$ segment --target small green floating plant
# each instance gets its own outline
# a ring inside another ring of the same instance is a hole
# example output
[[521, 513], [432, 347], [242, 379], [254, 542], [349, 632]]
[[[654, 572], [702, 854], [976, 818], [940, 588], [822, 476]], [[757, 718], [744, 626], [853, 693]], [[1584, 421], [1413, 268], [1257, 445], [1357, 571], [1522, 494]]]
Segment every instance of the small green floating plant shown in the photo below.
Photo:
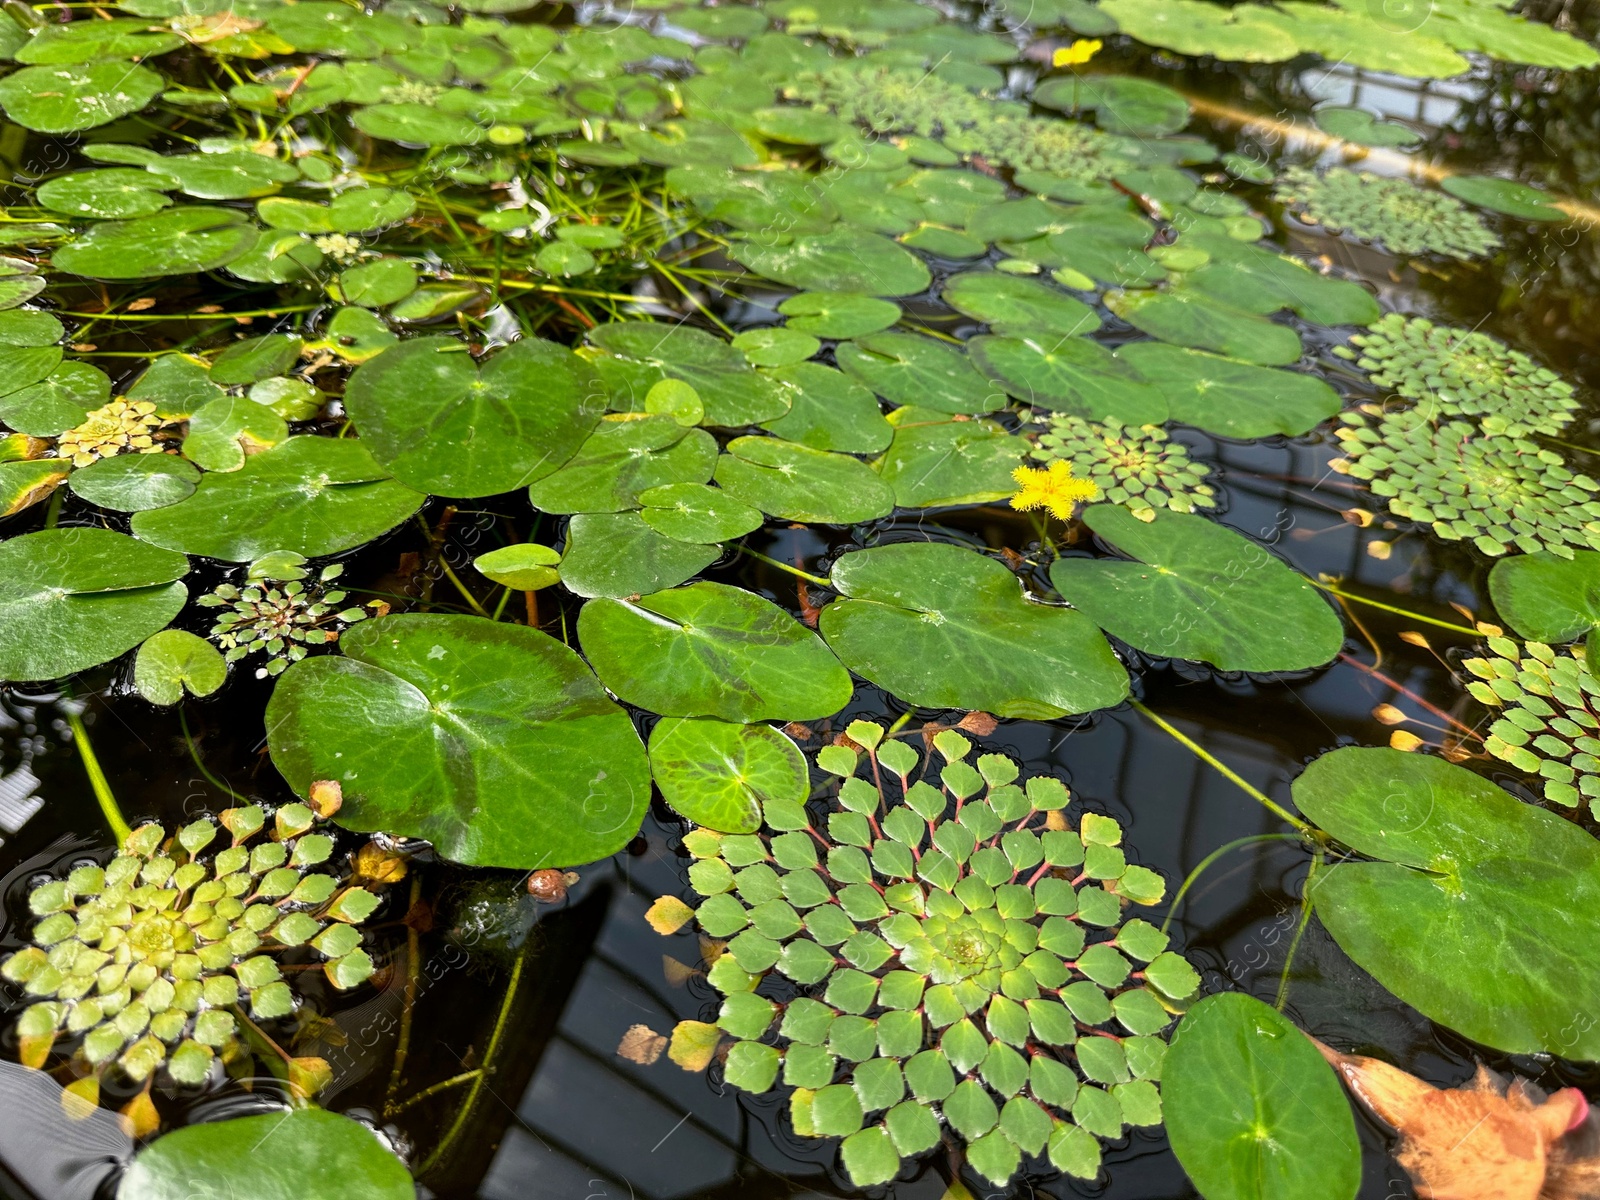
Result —
[[[98, 1098], [100, 1078], [113, 1066], [134, 1082], [148, 1082], [163, 1065], [174, 1084], [197, 1087], [209, 1077], [215, 1058], [231, 1064], [250, 1058], [245, 1042], [253, 1022], [288, 1017], [297, 1003], [278, 959], [291, 950], [310, 949], [332, 987], [348, 990], [370, 978], [375, 968], [356, 927], [378, 907], [378, 895], [323, 869], [335, 849], [332, 837], [312, 830], [318, 818], [308, 805], [294, 803], [269, 813], [258, 804], [233, 808], [184, 826], [171, 836], [157, 823], [137, 827], [106, 866], [80, 866], [31, 890], [28, 907], [36, 920], [29, 945], [0, 964], [0, 975], [34, 999], [16, 1024], [22, 1063], [41, 1069], [62, 1036], [73, 1039], [74, 1067], [83, 1074], [68, 1090], [93, 1104]], [[319, 1075], [315, 1060], [292, 1060], [290, 1082], [309, 1092]], [[202, 858], [221, 833], [227, 845]]]
[[1185, 513], [1216, 507], [1216, 490], [1206, 484], [1208, 466], [1191, 458], [1187, 448], [1158, 426], [1128, 426], [1112, 417], [1096, 422], [1066, 413], [1039, 412], [1033, 416], [1043, 427], [1029, 456], [1042, 462], [1067, 461], [1076, 475], [1095, 484], [1106, 500], [1121, 504], [1143, 520], [1153, 520], [1156, 511], [1163, 508]]
[[[256, 670], [257, 679], [275, 676], [306, 656], [309, 647], [337, 641], [339, 628], [365, 619], [370, 614], [360, 606], [341, 607], [347, 593], [326, 587], [343, 573], [343, 564], [333, 563], [321, 569], [312, 585], [303, 582], [309, 573], [302, 555], [282, 553], [262, 558], [249, 567], [244, 588], [226, 582], [195, 600], [201, 606], [223, 609], [209, 633], [230, 664], [257, 652], [266, 655], [266, 662]], [[387, 611], [387, 605], [373, 601], [374, 610]]]
[[714, 1023], [687, 1020], [675, 1027], [669, 1054], [685, 1070], [707, 1067], [726, 1036], [725, 1079], [743, 1091], [765, 1093], [781, 1080], [792, 1087], [790, 1118], [802, 1136], [842, 1138], [843, 1164], [857, 1187], [894, 1179], [904, 1160], [934, 1148], [947, 1125], [965, 1141], [968, 1161], [985, 1178], [1002, 1185], [1033, 1155], [1078, 1178], [1093, 1178], [1100, 1168], [1099, 1140], [1119, 1137], [1127, 1126], [1158, 1126], [1165, 1030], [1199, 984], [1198, 975], [1159, 929], [1140, 919], [1123, 920], [1125, 904], [1153, 905], [1165, 894], [1161, 876], [1127, 861], [1117, 821], [1088, 812], [1073, 829], [1063, 816], [1071, 795], [1059, 779], [1039, 775], [1018, 786], [1019, 768], [1009, 757], [984, 753], [969, 763], [972, 743], [952, 729], [933, 738], [944, 764], [936, 776], [908, 744], [885, 737], [883, 726], [856, 720], [843, 743], [820, 750], [816, 764], [841, 780], [824, 824], [799, 804], [769, 800], [760, 833], [729, 836], [698, 828], [685, 837], [696, 909], [671, 896], [656, 901], [651, 924], [669, 933], [693, 918], [710, 938], [727, 940], [709, 969], [708, 980], [724, 997]]
[[1430, 253], [1463, 260], [1481, 258], [1502, 244], [1477, 215], [1452, 196], [1420, 186], [1406, 179], [1385, 177], [1336, 167], [1320, 173], [1310, 167], [1289, 167], [1276, 186], [1275, 197], [1305, 222], [1321, 225], [1333, 233], [1347, 232], [1358, 239], [1382, 244], [1391, 253], [1404, 256]]

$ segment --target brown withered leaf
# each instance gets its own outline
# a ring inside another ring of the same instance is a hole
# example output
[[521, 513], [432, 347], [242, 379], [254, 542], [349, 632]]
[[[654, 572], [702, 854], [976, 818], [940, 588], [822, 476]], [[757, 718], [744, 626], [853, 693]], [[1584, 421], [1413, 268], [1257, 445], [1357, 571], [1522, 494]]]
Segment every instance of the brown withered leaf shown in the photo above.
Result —
[[627, 1029], [618, 1045], [616, 1053], [627, 1060], [642, 1065], [652, 1065], [658, 1060], [668, 1044], [668, 1039], [644, 1024], [634, 1024]]
[[970, 712], [957, 723], [956, 728], [964, 732], [970, 733], [980, 737], [986, 737], [992, 735], [998, 726], [997, 718], [985, 712], [975, 711]]
[[669, 955], [662, 955], [663, 976], [669, 985], [675, 988], [684, 986], [688, 980], [701, 973], [696, 969]]
[[1422, 1200], [1593, 1200], [1600, 1195], [1600, 1127], [1581, 1091], [1568, 1087], [1549, 1095], [1522, 1078], [1507, 1081], [1481, 1064], [1472, 1080], [1458, 1089], [1437, 1088], [1395, 1066], [1372, 1058], [1343, 1054], [1311, 1039], [1359, 1102], [1400, 1136], [1395, 1156], [1411, 1177]]

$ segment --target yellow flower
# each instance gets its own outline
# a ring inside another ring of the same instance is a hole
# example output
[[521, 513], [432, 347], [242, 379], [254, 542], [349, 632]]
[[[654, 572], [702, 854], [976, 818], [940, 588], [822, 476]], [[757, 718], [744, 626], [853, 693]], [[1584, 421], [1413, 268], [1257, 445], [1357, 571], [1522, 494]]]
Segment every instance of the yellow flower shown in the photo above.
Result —
[[1099, 498], [1100, 490], [1094, 482], [1073, 478], [1071, 463], [1059, 459], [1052, 462], [1046, 470], [1019, 466], [1012, 474], [1020, 490], [1010, 499], [1011, 506], [1020, 511], [1043, 508], [1062, 521], [1070, 520], [1078, 503]]
[[1069, 46], [1057, 48], [1052, 56], [1052, 63], [1055, 68], [1087, 64], [1102, 48], [1103, 44], [1099, 39], [1084, 40], [1080, 39], [1075, 41]]

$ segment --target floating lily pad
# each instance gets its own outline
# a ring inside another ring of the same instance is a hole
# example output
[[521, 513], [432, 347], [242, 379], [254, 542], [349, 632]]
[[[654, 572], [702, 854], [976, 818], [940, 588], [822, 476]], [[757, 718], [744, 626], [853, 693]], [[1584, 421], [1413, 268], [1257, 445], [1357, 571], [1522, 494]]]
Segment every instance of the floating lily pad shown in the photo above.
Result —
[[1292, 794], [1301, 811], [1335, 838], [1372, 861], [1347, 860], [1318, 873], [1311, 891], [1316, 913], [1343, 950], [1380, 984], [1427, 1017], [1473, 1040], [1512, 1054], [1546, 1053], [1582, 1062], [1600, 1059], [1600, 1028], [1572, 1018], [1600, 1007], [1600, 966], [1592, 952], [1590, 913], [1600, 901], [1600, 843], [1584, 830], [1542, 809], [1523, 803], [1472, 771], [1423, 754], [1350, 747], [1324, 754], [1295, 781]]
[[191, 418], [182, 449], [183, 456], [207, 472], [236, 472], [243, 467], [248, 456], [282, 443], [288, 436], [287, 422], [273, 410], [245, 397], [226, 397], [204, 407]]
[[1033, 98], [1036, 103], [1063, 111], [1093, 111], [1096, 115], [1096, 124], [1106, 132], [1143, 137], [1160, 137], [1182, 130], [1189, 122], [1190, 104], [1181, 94], [1155, 81], [1135, 77], [1094, 75], [1085, 77], [1058, 76], [1045, 81], [1036, 88]]
[[769, 372], [772, 378], [789, 387], [792, 400], [791, 412], [776, 420], [763, 423], [762, 427], [777, 436], [819, 450], [849, 453], [871, 453], [885, 449], [893, 435], [893, 429], [883, 417], [877, 397], [871, 391], [839, 371], [819, 363], [807, 362]]
[[637, 512], [577, 514], [570, 522], [560, 570], [562, 583], [580, 597], [623, 597], [646, 594], [677, 586], [700, 572], [722, 555], [719, 545], [691, 543], [665, 535], [646, 523]]
[[1197, 291], [1177, 289], [1162, 291], [1129, 291], [1108, 293], [1105, 300], [1113, 312], [1143, 332], [1168, 343], [1218, 352], [1244, 361], [1265, 365], [1281, 365], [1296, 362], [1303, 351], [1299, 335], [1291, 328], [1218, 302], [1213, 296]]
[[361, 131], [381, 140], [424, 146], [458, 146], [475, 144], [485, 138], [486, 130], [468, 118], [420, 103], [404, 102], [371, 105], [357, 110], [351, 119]]
[[788, 327], [819, 337], [841, 339], [857, 337], [887, 329], [898, 321], [902, 314], [899, 305], [891, 301], [849, 292], [816, 291], [800, 293], [782, 302], [777, 310], [789, 318]]
[[1413, 146], [1422, 140], [1421, 135], [1411, 128], [1399, 122], [1381, 119], [1363, 109], [1337, 106], [1318, 109], [1313, 115], [1317, 127], [1329, 135], [1366, 146], [1380, 148]]
[[1007, 396], [974, 367], [962, 350], [916, 334], [887, 332], [863, 336], [836, 348], [836, 360], [845, 371], [883, 397], [897, 404], [912, 404], [949, 413], [977, 414], [995, 411], [1005, 406]]
[[[137, 220], [97, 223], [75, 241], [56, 250], [51, 259], [60, 271], [105, 280], [126, 280], [202, 272], [220, 267], [243, 255], [256, 242], [257, 232], [244, 213], [231, 209], [201, 206], [168, 209]], [[18, 77], [14, 75], [0, 81], [0, 86]]]
[[1017, 488], [1012, 476], [1030, 447], [1027, 442], [1006, 432], [997, 422], [983, 420], [954, 420], [945, 414], [908, 407], [893, 413], [894, 442], [876, 465], [882, 479], [893, 488], [897, 507], [913, 508], [988, 503], [1010, 496]]
[[417, 270], [411, 262], [396, 258], [383, 258], [350, 268], [340, 274], [338, 284], [345, 303], [370, 308], [381, 308], [403, 299], [417, 288]]
[[50, 180], [38, 187], [36, 196], [40, 204], [54, 211], [81, 218], [115, 219], [149, 216], [171, 205], [171, 200], [163, 192], [163, 182], [145, 170], [112, 168], [67, 174]]
[[988, 324], [995, 333], [1012, 336], [1051, 335], [1058, 337], [1092, 333], [1100, 327], [1100, 319], [1089, 306], [1063, 292], [1032, 280], [996, 271], [980, 271], [954, 275], [944, 285], [942, 296], [957, 311]]
[[249, 384], [286, 373], [297, 362], [303, 343], [299, 337], [282, 334], [270, 334], [265, 336], [246, 339], [228, 346], [212, 363], [210, 377], [214, 383], [229, 386]]
[[169, 454], [129, 454], [102, 459], [74, 472], [69, 481], [70, 489], [84, 500], [115, 511], [132, 512], [151, 510], [179, 502], [193, 494], [201, 477], [200, 471], [185, 459]]
[[168, 187], [175, 187], [196, 198], [214, 200], [232, 200], [261, 196], [277, 190], [279, 186], [299, 180], [301, 174], [293, 164], [252, 152], [192, 154], [162, 157], [146, 164], [146, 169]]
[[666, 718], [657, 724], [648, 743], [652, 774], [668, 805], [697, 825], [726, 833], [752, 833], [761, 827], [765, 803], [772, 801], [803, 806], [811, 790], [805, 758], [793, 741], [782, 732], [764, 724], [735, 724], [709, 718]]
[[1160, 424], [1168, 418], [1168, 404], [1160, 390], [1143, 381], [1135, 370], [1098, 343], [1080, 338], [979, 336], [967, 344], [973, 363], [1013, 396], [1032, 406], [1068, 413], [1096, 421], [1112, 418], [1129, 425]]
[[59, 66], [29, 66], [0, 79], [0, 102], [10, 119], [25, 128], [48, 134], [70, 133], [99, 126], [142, 109], [159, 95], [166, 84], [160, 75], [149, 68], [124, 62], [111, 61]]
[[1482, 176], [1447, 176], [1439, 182], [1442, 190], [1469, 204], [1525, 221], [1563, 221], [1568, 219], [1566, 213], [1550, 204], [1547, 194], [1521, 182]]
[[1500, 616], [1524, 639], [1547, 644], [1570, 642], [1600, 627], [1600, 552], [1577, 550], [1567, 559], [1544, 551], [1498, 560], [1491, 569], [1488, 583], [1490, 595]]
[[1220, 234], [1196, 231], [1183, 236], [1177, 247], [1202, 250], [1211, 261], [1185, 274], [1184, 285], [1213, 297], [1227, 305], [1246, 312], [1264, 315], [1287, 309], [1314, 323], [1325, 325], [1370, 325], [1381, 316], [1376, 299], [1360, 284], [1315, 272], [1297, 259]]
[[1128, 697], [1128, 674], [1096, 627], [1085, 614], [1028, 601], [1016, 576], [996, 560], [958, 546], [930, 543], [900, 543], [845, 554], [832, 569], [833, 584], [844, 597], [824, 607], [819, 625], [830, 646], [851, 669], [903, 701], [921, 707], [976, 709], [1002, 716], [1041, 720], [1113, 706]]
[[639, 493], [638, 500], [645, 506], [638, 515], [651, 528], [677, 541], [704, 544], [724, 542], [753, 531], [762, 525], [764, 518], [759, 510], [736, 499], [719, 489], [699, 483], [672, 483], [647, 489]]
[[852, 686], [847, 672], [818, 638], [782, 609], [757, 595], [729, 585], [703, 582], [643, 597], [636, 602], [602, 598], [586, 604], [579, 613], [578, 632], [583, 650], [608, 688], [625, 701], [667, 716], [708, 716], [736, 722], [815, 719], [835, 713], [851, 698]]
[[476, 364], [461, 342], [445, 337], [426, 337], [399, 344], [358, 368], [349, 381], [344, 400], [364, 444], [400, 481], [420, 491], [465, 498], [509, 492], [553, 473], [579, 449], [604, 413], [607, 398], [598, 377], [585, 361], [560, 345], [525, 337]]
[[287, 550], [309, 557], [336, 553], [368, 542], [414, 515], [426, 498], [392, 479], [360, 441], [298, 435], [263, 453], [250, 456], [239, 471], [205, 474], [193, 496], [175, 505], [134, 515], [132, 527], [136, 536], [155, 545], [232, 562], [250, 562], [271, 551]]
[[926, 290], [932, 277], [922, 260], [883, 235], [852, 227], [843, 227], [824, 234], [795, 236], [788, 244], [769, 245], [754, 241], [733, 244], [729, 256], [758, 275], [793, 287], [816, 291], [846, 291], [876, 297], [909, 296]]
[[563, 556], [550, 547], [535, 543], [521, 543], [491, 551], [474, 559], [474, 568], [492, 580], [514, 590], [531, 591], [539, 590], [559, 582], [560, 576], [556, 568]]
[[171, 1200], [176, 1196], [249, 1195], [254, 1200], [321, 1200], [336, 1194], [343, 1200], [409, 1200], [416, 1190], [408, 1171], [368, 1128], [347, 1117], [312, 1107], [292, 1111], [187, 1125], [155, 1140], [137, 1155], [118, 1184], [121, 1200]]
[[168, 706], [179, 703], [186, 692], [199, 697], [210, 695], [219, 689], [226, 680], [227, 665], [221, 653], [208, 642], [192, 633], [176, 629], [166, 629], [153, 635], [141, 645], [135, 659], [134, 685], [139, 694], [154, 704]]
[[715, 481], [731, 496], [780, 519], [814, 523], [850, 525], [888, 515], [895, 507], [892, 492], [864, 462], [848, 456], [821, 451], [778, 438], [749, 436], [734, 439], [716, 462]]
[[98, 528], [49, 529], [0, 542], [0, 679], [19, 682], [64, 678], [117, 657], [161, 629], [181, 610], [189, 593], [181, 581], [188, 572], [188, 560], [181, 554], [147, 545], [125, 535]]
[[774, 419], [788, 411], [790, 401], [783, 387], [757, 373], [741, 352], [720, 339], [693, 327], [645, 322], [621, 322], [601, 326], [590, 332], [590, 340], [609, 352], [655, 368], [694, 387], [705, 407], [705, 423], [715, 426], [738, 427]]
[[760, 367], [781, 367], [803, 362], [815, 355], [820, 348], [820, 342], [816, 337], [784, 326], [772, 326], [748, 330], [735, 336], [731, 344], [742, 353], [752, 365]]
[[1258, 366], [1252, 363], [1154, 342], [1138, 342], [1120, 348], [1118, 357], [1136, 369], [1139, 374], [1166, 397], [1171, 419], [1221, 436], [1251, 439], [1280, 434], [1293, 436], [1304, 434], [1338, 412], [1342, 402], [1333, 388], [1320, 378], [1292, 371]]
[[1162, 1102], [1171, 1145], [1195, 1187], [1209, 1200], [1353, 1200], [1362, 1182], [1361, 1146], [1347, 1099], [1334, 1072], [1311, 1043], [1287, 1018], [1259, 1000], [1237, 992], [1207, 996], [1190, 1010], [1174, 1034], [1162, 1067]]
[[299, 795], [317, 779], [337, 780], [344, 794], [337, 821], [352, 829], [428, 839], [444, 857], [470, 865], [527, 868], [586, 864], [616, 851], [634, 836], [648, 804], [650, 789], [646, 756], [628, 716], [608, 696], [575, 652], [539, 630], [469, 617], [410, 614], [361, 622], [341, 636], [342, 655], [311, 657], [291, 666], [280, 678], [265, 715], [272, 760]]
[[638, 507], [640, 491], [673, 483], [703, 483], [710, 479], [719, 453], [714, 439], [701, 429], [687, 429], [665, 414], [624, 420], [602, 420], [569, 460], [558, 470], [530, 486], [529, 497], [535, 507], [554, 513], [617, 512]]
[[[42, 378], [0, 396], [0, 418], [12, 430], [36, 436], [53, 437], [81, 423], [88, 412], [105, 405], [111, 396], [109, 378], [95, 367], [76, 361], [62, 361]], [[19, 365], [11, 356], [0, 354], [0, 370]], [[53, 358], [53, 352], [31, 357], [40, 365]], [[36, 367], [23, 370], [20, 378], [25, 379], [36, 371]], [[7, 384], [13, 386], [19, 382], [19, 376], [11, 373]]]
[[1248, 539], [1205, 517], [1160, 510], [1146, 523], [1120, 505], [1094, 505], [1083, 513], [1084, 524], [1115, 548], [1136, 558], [1134, 562], [1076, 557], [1057, 559], [1051, 568], [1051, 581], [1064, 598], [1110, 633], [1146, 653], [1209, 663], [1227, 671], [1289, 671], [1322, 665], [1338, 655], [1344, 636], [1342, 621], [1309, 581]]

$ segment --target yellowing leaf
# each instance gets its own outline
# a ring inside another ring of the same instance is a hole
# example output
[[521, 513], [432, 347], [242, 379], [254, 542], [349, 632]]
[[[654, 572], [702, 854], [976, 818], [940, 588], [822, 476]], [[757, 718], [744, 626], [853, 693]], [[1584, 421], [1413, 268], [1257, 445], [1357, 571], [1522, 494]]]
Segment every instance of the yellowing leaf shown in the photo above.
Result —
[[657, 933], [665, 936], [678, 932], [693, 916], [693, 910], [683, 901], [676, 896], [662, 895], [652, 904], [645, 914], [645, 919]]
[[714, 1057], [721, 1033], [716, 1025], [695, 1021], [682, 1021], [674, 1028], [667, 1053], [671, 1061], [687, 1071], [696, 1072], [706, 1069]]

